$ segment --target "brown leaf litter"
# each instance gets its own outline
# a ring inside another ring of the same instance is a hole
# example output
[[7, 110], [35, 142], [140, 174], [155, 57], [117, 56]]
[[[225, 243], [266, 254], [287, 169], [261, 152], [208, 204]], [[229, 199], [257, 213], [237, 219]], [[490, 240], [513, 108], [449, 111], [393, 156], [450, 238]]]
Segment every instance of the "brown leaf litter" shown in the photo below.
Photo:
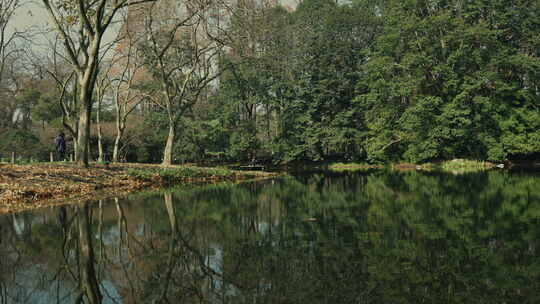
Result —
[[[127, 174], [127, 170], [131, 168], [155, 168], [159, 165], [133, 164], [112, 164], [108, 166], [98, 165], [93, 165], [89, 168], [81, 168], [69, 163], [61, 163], [24, 165], [0, 164], [0, 213], [13, 212], [50, 205], [65, 204], [68, 199], [82, 200], [106, 195], [126, 193], [141, 189], [161, 186], [150, 181], [141, 181]], [[235, 175], [238, 179], [242, 179], [242, 174]]]

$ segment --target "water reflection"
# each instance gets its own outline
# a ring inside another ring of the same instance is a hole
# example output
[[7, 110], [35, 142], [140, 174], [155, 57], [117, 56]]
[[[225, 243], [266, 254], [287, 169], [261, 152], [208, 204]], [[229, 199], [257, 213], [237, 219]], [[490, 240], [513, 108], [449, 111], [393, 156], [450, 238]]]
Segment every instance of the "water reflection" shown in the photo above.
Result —
[[247, 184], [212, 186], [198, 189], [136, 195], [126, 198], [82, 204], [0, 217], [0, 303], [420, 303], [540, 303], [540, 173], [491, 172], [461, 175], [410, 172], [398, 173], [376, 171], [370, 173], [314, 174]]

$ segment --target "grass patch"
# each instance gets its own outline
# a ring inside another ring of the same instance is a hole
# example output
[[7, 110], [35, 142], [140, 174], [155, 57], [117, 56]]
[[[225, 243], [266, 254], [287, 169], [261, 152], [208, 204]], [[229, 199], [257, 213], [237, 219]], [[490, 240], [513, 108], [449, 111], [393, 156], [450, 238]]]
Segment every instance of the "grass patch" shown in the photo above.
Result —
[[395, 164], [392, 164], [390, 167], [392, 170], [403, 171], [417, 170], [430, 171], [435, 168], [434, 164], [430, 163], [417, 164], [415, 163], [399, 163]]
[[152, 170], [142, 169], [137, 169], [129, 168], [126, 173], [130, 176], [136, 179], [143, 181], [151, 181], [153, 178], [155, 174]]
[[236, 174], [231, 170], [223, 168], [202, 168], [186, 166], [178, 166], [180, 167], [160, 168], [132, 168], [127, 170], [128, 175], [136, 179], [143, 181], [159, 181], [160, 184], [173, 184], [178, 182], [194, 180], [195, 179], [223, 179], [232, 177]]
[[365, 163], [333, 163], [328, 166], [329, 170], [338, 172], [347, 171], [357, 171], [368, 170], [376, 168], [380, 168], [380, 166], [367, 164]]
[[494, 163], [483, 161], [470, 160], [460, 159], [454, 159], [454, 160], [442, 162], [440, 165], [440, 169], [444, 171], [455, 171], [468, 172], [479, 171], [489, 169], [495, 167]]

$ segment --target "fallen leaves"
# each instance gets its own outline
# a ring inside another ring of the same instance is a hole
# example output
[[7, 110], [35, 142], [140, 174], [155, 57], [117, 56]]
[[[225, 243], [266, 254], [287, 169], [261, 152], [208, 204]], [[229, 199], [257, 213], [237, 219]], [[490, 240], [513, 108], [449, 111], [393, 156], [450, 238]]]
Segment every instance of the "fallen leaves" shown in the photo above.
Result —
[[112, 171], [101, 168], [82, 169], [71, 165], [61, 164], [40, 164], [38, 165], [3, 165], [0, 170], [0, 213], [15, 211], [46, 205], [51, 202], [73, 197], [91, 197], [98, 191], [113, 188], [119, 190], [135, 190], [145, 186], [138, 181], [130, 179], [120, 170]]
[[[81, 200], [95, 197], [100, 193], [107, 193], [112, 194], [127, 193], [145, 188], [162, 186], [160, 179], [141, 180], [129, 175], [127, 171], [134, 168], [141, 169], [156, 169], [158, 165], [138, 164], [112, 164], [107, 167], [95, 165], [90, 168], [80, 168], [70, 164], [55, 164], [18, 165], [4, 164], [0, 167], [0, 213], [12, 212], [58, 204], [64, 202], [68, 199], [74, 199]], [[222, 180], [225, 178], [214, 175], [209, 171], [208, 175], [180, 180], [177, 182], [190, 183], [205, 182]], [[253, 172], [235, 172], [226, 178], [237, 180], [252, 176]]]

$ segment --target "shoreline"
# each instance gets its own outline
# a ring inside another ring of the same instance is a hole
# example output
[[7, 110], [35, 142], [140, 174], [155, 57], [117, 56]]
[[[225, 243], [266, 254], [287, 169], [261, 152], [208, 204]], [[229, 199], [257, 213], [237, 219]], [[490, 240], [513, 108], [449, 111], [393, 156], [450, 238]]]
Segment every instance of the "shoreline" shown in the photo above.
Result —
[[[41, 163], [21, 165], [0, 163], [0, 214], [10, 213], [50, 206], [68, 204], [73, 201], [100, 199], [117, 195], [121, 196], [143, 190], [153, 190], [180, 185], [197, 185], [224, 182], [238, 182], [276, 177], [285, 174], [281, 172], [276, 172], [233, 170], [219, 167], [199, 167], [188, 165], [174, 165], [165, 167], [157, 164], [115, 163], [108, 165], [92, 163], [90, 168], [81, 168], [72, 163], [62, 163]], [[388, 169], [398, 171], [430, 171], [435, 170], [450, 173], [465, 173], [496, 169], [508, 170], [514, 167], [519, 168], [519, 164], [512, 164], [502, 167], [493, 163], [458, 159], [445, 162], [422, 164], [402, 163], [382, 165], [376, 165], [357, 163], [334, 163], [323, 166], [311, 166], [317, 168], [335, 172], [375, 170]], [[534, 161], [527, 164], [532, 164], [532, 168], [540, 168], [540, 162]]]
[[195, 185], [213, 183], [225, 181], [237, 182], [265, 178], [277, 177], [280, 173], [273, 173], [257, 171], [241, 171], [218, 168], [210, 168], [174, 165], [165, 167], [151, 164], [118, 164], [102, 165], [93, 163], [89, 168], [81, 168], [69, 163], [38, 163], [40, 164], [22, 165], [0, 164], [0, 214], [10, 213], [50, 206], [67, 204], [72, 200], [89, 200], [127, 194], [146, 189], [150, 190], [177, 185]]

